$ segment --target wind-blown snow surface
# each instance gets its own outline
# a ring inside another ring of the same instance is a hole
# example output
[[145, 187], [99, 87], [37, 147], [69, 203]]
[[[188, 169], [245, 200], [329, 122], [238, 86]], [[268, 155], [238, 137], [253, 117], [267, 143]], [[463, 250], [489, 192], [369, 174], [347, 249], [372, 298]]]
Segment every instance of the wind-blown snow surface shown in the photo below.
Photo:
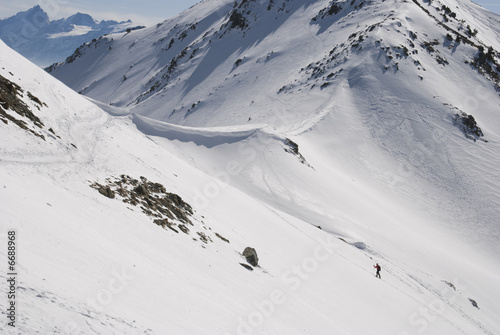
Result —
[[[37, 115], [60, 136], [42, 140], [10, 124], [0, 123], [2, 232], [5, 241], [7, 229], [17, 229], [19, 254], [18, 323], [15, 330], [2, 323], [2, 331], [14, 333], [194, 334], [494, 334], [500, 331], [499, 311], [498, 190], [499, 136], [496, 94], [488, 81], [477, 75], [462, 87], [448, 86], [438, 67], [428, 65], [418, 96], [412, 89], [411, 71], [397, 79], [383, 80], [383, 75], [399, 76], [406, 67], [393, 74], [373, 71], [367, 58], [342, 70], [351, 74], [324, 89], [284, 95], [262, 95], [263, 84], [245, 94], [256, 102], [238, 116], [243, 101], [233, 107], [227, 102], [205, 118], [200, 109], [175, 124], [151, 118], [155, 109], [144, 104], [144, 113], [109, 105], [109, 101], [94, 104], [54, 80], [1, 44], [1, 74], [48, 104]], [[207, 244], [159, 227], [137, 209], [101, 195], [88, 185], [123, 174], [159, 182], [193, 206], [195, 224], [214, 240]], [[450, 119], [456, 111], [447, 102], [475, 116], [488, 142], [468, 140]], [[255, 247], [261, 264], [251, 272], [237, 264], [244, 261], [240, 254], [246, 246]], [[220, 89], [218, 97], [226, 90], [228, 101], [242, 101], [244, 91]], [[308, 17], [305, 8], [317, 13], [326, 3], [312, 3], [293, 12]], [[374, 278], [374, 262], [382, 265], [382, 280]], [[476, 110], [466, 109], [465, 96], [475, 100]], [[213, 10], [218, 2], [206, 1], [198, 7]], [[301, 156], [295, 154], [289, 138], [299, 145]], [[456, 78], [465, 78], [457, 64]], [[182, 16], [210, 13], [190, 11]], [[228, 239], [230, 244], [216, 237], [215, 232]], [[3, 314], [6, 309], [4, 299], [0, 301]], [[5, 264], [6, 249], [0, 251]]]

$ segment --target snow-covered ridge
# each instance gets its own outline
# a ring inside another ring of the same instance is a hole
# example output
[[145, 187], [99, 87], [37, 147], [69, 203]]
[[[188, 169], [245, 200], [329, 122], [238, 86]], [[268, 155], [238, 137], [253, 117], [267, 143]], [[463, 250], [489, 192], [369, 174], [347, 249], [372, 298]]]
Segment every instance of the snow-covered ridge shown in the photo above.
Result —
[[[269, 132], [264, 129], [266, 126], [256, 126], [254, 125], [246, 126], [201, 128], [189, 127], [176, 125], [163, 122], [137, 115], [133, 115], [133, 121], [139, 130], [148, 135], [165, 138], [172, 141], [177, 140], [183, 142], [192, 142], [197, 145], [209, 148], [219, 145], [233, 143], [243, 141], [254, 135], [258, 132]], [[277, 137], [277, 135], [267, 135], [272, 136]]]
[[[64, 65], [50, 68], [50, 72], [78, 91], [100, 101], [123, 107], [128, 106], [136, 113], [175, 123], [191, 125], [204, 125], [190, 122], [194, 114], [207, 115], [201, 119], [213, 126], [246, 122], [249, 116], [257, 123], [270, 123], [263, 120], [270, 111], [264, 107], [290, 98], [279, 97], [289, 92], [303, 99], [310, 93], [321, 95], [323, 90], [331, 85], [329, 92], [350, 74], [346, 69], [362, 63], [376, 75], [381, 71], [388, 77], [392, 74], [412, 72], [410, 89], [426, 77], [427, 67], [434, 68], [436, 63], [451, 72], [456, 70], [451, 62], [463, 70], [477, 69], [479, 73], [468, 71], [468, 77], [476, 78], [481, 74], [495, 82], [498, 57], [487, 48], [499, 49], [486, 30], [499, 31], [493, 26], [483, 29], [467, 11], [455, 9], [469, 8], [467, 2], [461, 3], [435, 2], [431, 4], [416, 2], [375, 2], [279, 1], [269, 2], [243, 1], [233, 8], [226, 2], [203, 2], [177, 17], [141, 32], [113, 37], [84, 46]], [[239, 111], [239, 117], [226, 117], [232, 110], [214, 113], [221, 101]], [[256, 102], [243, 93], [253, 90], [266, 97], [264, 101]], [[232, 22], [237, 11], [249, 23], [243, 28]], [[477, 16], [487, 18], [480, 8], [471, 6], [469, 10], [477, 12]], [[286, 107], [292, 113], [290, 123], [294, 124], [300, 115]], [[452, 85], [445, 72], [440, 80]], [[318, 101], [322, 104], [331, 95], [325, 94]], [[111, 96], [105, 86], [115, 87]], [[84, 54], [86, 60], [72, 61]], [[115, 61], [121, 55], [129, 55], [121, 61]], [[262, 110], [262, 115], [254, 114], [257, 109]], [[405, 17], [405, 13], [411, 13], [411, 20]], [[87, 68], [97, 68], [89, 73]]]

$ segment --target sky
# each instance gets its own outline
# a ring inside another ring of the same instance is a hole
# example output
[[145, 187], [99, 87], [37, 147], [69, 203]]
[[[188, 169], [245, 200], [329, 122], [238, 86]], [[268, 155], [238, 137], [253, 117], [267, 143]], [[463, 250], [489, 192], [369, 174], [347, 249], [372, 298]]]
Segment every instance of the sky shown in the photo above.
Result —
[[113, 20], [122, 21], [130, 19], [135, 23], [145, 25], [154, 25], [181, 12], [201, 0], [93, 0], [0, 0], [0, 19], [12, 16], [18, 12], [27, 10], [39, 4], [48, 15], [51, 20], [63, 18], [70, 16], [78, 12], [90, 14], [94, 19], [101, 20]]
[[483, 7], [493, 12], [500, 14], [500, 0], [476, 0], [472, 2], [474, 2], [481, 5]]
[[[67, 17], [76, 13], [80, 12], [89, 14], [98, 20], [115, 20], [120, 21], [131, 19], [134, 23], [144, 25], [153, 25], [173, 16], [200, 1], [198, 0], [89, 0], [0, 0], [0, 19], [14, 15], [20, 11], [24, 11], [38, 4], [45, 10], [51, 20]], [[500, 14], [500, 0], [476, 0], [474, 1], [489, 10]]]

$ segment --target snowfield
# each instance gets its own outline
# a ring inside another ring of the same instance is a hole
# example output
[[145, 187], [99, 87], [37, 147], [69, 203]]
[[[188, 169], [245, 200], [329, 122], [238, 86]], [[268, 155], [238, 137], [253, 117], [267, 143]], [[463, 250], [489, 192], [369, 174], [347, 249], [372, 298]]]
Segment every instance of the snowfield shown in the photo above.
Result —
[[[337, 14], [311, 21], [330, 1], [242, 1], [249, 27], [223, 30], [234, 2], [207, 0], [159, 26], [126, 34], [116, 34], [89, 47], [74, 62], [56, 67], [50, 72], [73, 90], [35, 66], [0, 42], [0, 75], [22, 88], [21, 99], [45, 124], [41, 129], [25, 118], [27, 126], [46, 138], [42, 139], [10, 122], [0, 122], [0, 200], [2, 205], [0, 225], [1, 331], [6, 334], [495, 334], [500, 332], [499, 304], [500, 131], [499, 98], [492, 82], [463, 60], [474, 58], [474, 46], [464, 43], [451, 49], [443, 43], [443, 29], [413, 2], [356, 2], [356, 10], [345, 1]], [[152, 206], [132, 204], [118, 190], [112, 199], [90, 186], [95, 183], [106, 184], [127, 177], [159, 183], [193, 207], [187, 232], [181, 231], [182, 221], [172, 218], [173, 227], [155, 225]], [[466, 1], [440, 1], [480, 30], [475, 37], [499, 50], [497, 17]], [[16, 231], [16, 327], [8, 325], [7, 241], [9, 231]], [[468, 138], [453, 120], [460, 111], [473, 115], [485, 136]], [[178, 69], [166, 76], [166, 66], [186, 47], [200, 48], [190, 60], [178, 58]], [[257, 250], [260, 265], [248, 271], [242, 252], [249, 245]], [[402, 56], [409, 39], [409, 29], [418, 35], [414, 54]], [[439, 37], [434, 53], [419, 44]], [[155, 48], [167, 48], [174, 35], [176, 40], [169, 51], [150, 52]], [[197, 22], [178, 45], [183, 28]], [[375, 263], [382, 265], [381, 279], [375, 278]], [[436, 61], [436, 55], [447, 59], [447, 66]], [[2, 103], [2, 110], [20, 118]], [[382, 18], [385, 23], [369, 31]]]

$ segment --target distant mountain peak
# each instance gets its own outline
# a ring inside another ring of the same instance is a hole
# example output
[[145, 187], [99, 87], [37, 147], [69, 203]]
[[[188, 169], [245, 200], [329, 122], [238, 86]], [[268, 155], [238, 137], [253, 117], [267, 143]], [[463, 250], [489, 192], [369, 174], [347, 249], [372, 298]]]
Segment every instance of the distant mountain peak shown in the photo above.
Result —
[[39, 12], [46, 13], [38, 3], [37, 5], [36, 5], [29, 9], [23, 12], [19, 12], [18, 14], [27, 13], [35, 13]]
[[66, 22], [79, 25], [85, 25], [92, 26], [98, 23], [98, 21], [88, 14], [79, 12], [65, 19]]
[[[21, 21], [25, 24], [32, 25], [36, 27], [40, 27], [49, 24], [50, 20], [47, 13], [42, 9], [40, 5], [35, 5], [35, 6], [25, 11], [19, 12], [15, 15], [0, 21], [0, 22], [10, 22], [15, 24], [16, 22]], [[0, 32], [5, 29], [0, 23]]]
[[79, 12], [66, 18], [51, 21], [46, 13], [39, 4], [32, 8], [0, 21], [0, 38], [9, 46], [20, 53], [28, 59], [41, 66], [46, 66], [63, 60], [69, 56], [81, 44], [109, 33], [123, 31], [127, 29], [136, 28], [130, 20], [119, 22], [112, 20], [107, 20], [97, 21], [91, 15]]

